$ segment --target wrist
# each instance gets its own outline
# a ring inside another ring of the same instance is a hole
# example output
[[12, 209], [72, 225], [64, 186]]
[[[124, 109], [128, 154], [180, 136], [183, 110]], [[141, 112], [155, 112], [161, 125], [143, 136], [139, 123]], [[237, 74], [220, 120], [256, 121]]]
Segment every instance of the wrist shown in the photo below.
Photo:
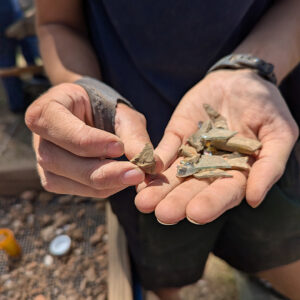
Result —
[[83, 77], [78, 80], [74, 83], [84, 88], [86, 92], [90, 101], [91, 106], [93, 114], [93, 118], [95, 126], [100, 129], [113, 133], [115, 132], [115, 120], [116, 108], [119, 103], [123, 103], [128, 106], [134, 108], [128, 100], [127, 100], [116, 91], [112, 88], [104, 83], [96, 79], [88, 77]]
[[261, 77], [266, 80], [267, 80], [276, 85], [277, 80], [275, 75], [273, 71], [275, 67], [271, 64], [257, 57], [247, 54], [232, 54], [222, 58], [218, 61], [209, 69], [207, 73], [210, 73], [219, 70], [238, 70], [249, 69], [256, 73]]

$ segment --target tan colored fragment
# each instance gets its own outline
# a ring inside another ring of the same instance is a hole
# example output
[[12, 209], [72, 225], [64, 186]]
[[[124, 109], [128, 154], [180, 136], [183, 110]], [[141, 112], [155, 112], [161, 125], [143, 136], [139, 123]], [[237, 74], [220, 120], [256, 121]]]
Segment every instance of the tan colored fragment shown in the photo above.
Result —
[[203, 104], [203, 106], [210, 119], [211, 119], [214, 126], [215, 127], [217, 128], [228, 129], [228, 125], [226, 119], [226, 118], [221, 115], [216, 111], [208, 104]]
[[232, 137], [238, 132], [234, 131], [231, 131], [227, 129], [216, 128], [212, 128], [211, 130], [201, 135], [201, 138], [206, 141], [223, 140], [227, 140]]
[[222, 154], [222, 151], [218, 151], [217, 154], [217, 155], [221, 155], [223, 158], [228, 159], [236, 158], [240, 157], [244, 157], [244, 155], [238, 152], [234, 152], [230, 153], [224, 152]]
[[244, 157], [239, 157], [227, 159], [228, 163], [231, 165], [231, 169], [238, 170], [242, 170], [246, 171], [250, 170], [250, 164], [249, 166], [248, 161], [249, 157], [247, 156], [242, 156]]
[[198, 162], [200, 158], [200, 156], [202, 155], [198, 154], [196, 155], [195, 155], [191, 157], [187, 157], [185, 158], [181, 161], [179, 162], [182, 164], [194, 164]]
[[198, 179], [212, 178], [229, 177], [233, 177], [232, 175], [225, 171], [220, 169], [210, 169], [206, 170], [203, 170], [196, 173], [192, 175]]
[[179, 156], [188, 157], [192, 157], [198, 154], [195, 148], [186, 144], [187, 145], [183, 145], [179, 148], [178, 153]]
[[210, 120], [206, 120], [206, 121], [202, 123], [200, 128], [191, 136], [188, 138], [187, 142], [199, 152], [204, 149], [204, 144], [202, 141], [202, 134], [206, 133], [207, 132], [212, 129], [212, 124]]
[[132, 159], [129, 161], [141, 168], [145, 173], [150, 174], [154, 174], [155, 172], [156, 163], [154, 157], [154, 153], [153, 148], [150, 143], [146, 143], [145, 146], [142, 151], [138, 154]]
[[194, 165], [195, 169], [196, 169], [199, 171], [203, 169], [219, 168], [226, 169], [230, 169], [231, 167], [229, 163], [223, 158], [221, 156], [211, 155], [202, 155], [198, 163]]
[[235, 136], [226, 141], [216, 140], [211, 142], [213, 146], [219, 149], [232, 152], [239, 152], [245, 154], [251, 155], [255, 153], [258, 149], [260, 149], [262, 145], [261, 144], [258, 140], [242, 137]]

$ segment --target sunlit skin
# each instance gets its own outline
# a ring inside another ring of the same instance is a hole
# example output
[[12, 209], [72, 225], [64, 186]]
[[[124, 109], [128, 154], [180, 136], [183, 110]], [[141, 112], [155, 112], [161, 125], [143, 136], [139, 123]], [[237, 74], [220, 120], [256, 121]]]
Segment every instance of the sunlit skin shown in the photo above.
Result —
[[[163, 138], [155, 151], [162, 159], [165, 165], [164, 177], [157, 178], [145, 188], [143, 184], [138, 187], [139, 192], [135, 200], [138, 209], [147, 213], [154, 211], [159, 221], [165, 224], [174, 224], [186, 217], [194, 223], [203, 224], [212, 221], [229, 209], [238, 205], [245, 196], [248, 203], [253, 207], [257, 207], [262, 201], [268, 190], [282, 175], [291, 150], [298, 136], [298, 128], [289, 111], [284, 100], [274, 85], [262, 79], [252, 71], [246, 70], [239, 71], [218, 71], [210, 74], [186, 94], [177, 107], [167, 127]], [[230, 171], [234, 178], [218, 179], [212, 183], [208, 180], [197, 180], [193, 178], [184, 179], [176, 177], [177, 153], [180, 146], [197, 128], [198, 121], [208, 119], [202, 105], [208, 102], [228, 120], [229, 128], [244, 136], [252, 138], [258, 138], [262, 144], [262, 148], [256, 157], [249, 174], [248, 181], [246, 172]]]
[[[193, 222], [202, 223], [210, 222], [229, 208], [237, 205], [245, 195], [249, 204], [254, 207], [262, 201], [266, 192], [282, 173], [287, 159], [298, 133], [297, 129], [277, 88], [250, 71], [216, 71], [202, 80], [184, 96], [171, 119], [164, 138], [156, 150], [158, 164], [157, 171], [164, 169], [165, 182], [157, 187], [140, 185], [136, 201], [137, 207], [142, 211], [148, 212], [153, 211], [161, 222], [174, 223], [188, 216]], [[42, 57], [48, 76], [53, 84], [60, 84], [43, 95], [32, 104], [26, 114], [26, 123], [34, 133], [34, 147], [38, 161], [38, 168], [42, 182], [46, 189], [58, 193], [66, 193], [97, 197], [107, 197], [131, 185], [138, 185], [144, 181], [145, 175], [129, 162], [118, 162], [113, 159], [125, 153], [128, 159], [143, 149], [144, 144], [149, 141], [144, 117], [124, 105], [118, 105], [116, 117], [116, 136], [93, 128], [92, 116], [86, 92], [80, 87], [71, 83], [84, 75], [101, 79], [101, 67], [97, 63], [97, 58], [88, 38], [81, 0], [40, 0], [36, 2], [37, 12], [37, 29]], [[218, 180], [211, 184], [206, 181], [193, 179], [183, 180], [176, 177], [175, 172], [176, 162], [173, 163], [178, 148], [183, 140], [194, 132], [199, 120], [207, 118], [201, 106], [206, 102], [210, 104], [228, 119], [230, 127], [249, 137], [257, 137], [263, 143], [263, 147], [253, 166], [247, 179], [247, 174], [231, 170], [234, 177]], [[274, 64], [279, 83], [300, 61], [300, 33], [299, 18], [300, 2], [296, 0], [277, 1], [236, 49], [234, 53], [250, 53]], [[298, 300], [300, 294], [298, 282], [300, 270], [299, 262], [273, 269], [258, 275], [268, 279], [282, 292], [294, 300]], [[179, 300], [178, 290], [166, 287], [156, 291], [160, 299]], [[118, 142], [119, 146], [109, 153], [107, 146], [111, 142]], [[131, 174], [124, 183], [124, 173], [133, 169], [137, 170], [136, 174]], [[158, 195], [151, 199], [155, 189]], [[178, 198], [184, 191], [185, 197]], [[214, 201], [210, 193], [214, 193]]]

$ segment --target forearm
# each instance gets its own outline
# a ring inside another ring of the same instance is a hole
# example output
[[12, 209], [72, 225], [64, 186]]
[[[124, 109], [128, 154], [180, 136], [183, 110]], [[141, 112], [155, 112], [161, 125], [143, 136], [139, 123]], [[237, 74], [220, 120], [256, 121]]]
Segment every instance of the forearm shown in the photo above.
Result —
[[100, 78], [100, 70], [97, 58], [87, 37], [87, 32], [83, 10], [83, 4], [82, 0], [36, 0], [36, 20], [37, 32], [39, 39], [41, 53], [47, 73], [52, 83], [57, 84], [65, 82], [73, 82], [83, 75], [87, 75], [96, 78]]
[[53, 84], [58, 84], [64, 82], [73, 82], [83, 75], [90, 76], [96, 78], [100, 78], [100, 70], [97, 61], [97, 59], [88, 41], [81, 35], [72, 29], [60, 24], [51, 24], [47, 25], [38, 26], [38, 33], [40, 45], [40, 50], [47, 74]]
[[271, 8], [242, 43], [235, 49], [234, 53], [248, 53], [257, 56], [275, 65], [275, 73], [279, 83], [300, 61], [300, 20], [299, 16], [300, 6], [300, 1], [296, 0], [278, 0]]

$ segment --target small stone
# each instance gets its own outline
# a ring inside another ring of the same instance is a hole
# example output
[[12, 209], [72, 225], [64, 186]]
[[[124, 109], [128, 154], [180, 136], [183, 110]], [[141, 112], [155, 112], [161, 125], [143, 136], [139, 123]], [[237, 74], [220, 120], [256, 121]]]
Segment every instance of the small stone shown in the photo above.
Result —
[[46, 226], [50, 224], [50, 222], [51, 224], [53, 220], [51, 216], [46, 214], [44, 215], [42, 215], [39, 219], [39, 220], [41, 224], [41, 226]]
[[85, 209], [81, 208], [83, 209], [81, 209], [77, 212], [76, 216], [79, 220], [81, 218], [85, 215]]
[[84, 274], [84, 275], [87, 280], [87, 281], [92, 282], [94, 282], [96, 279], [96, 274], [95, 269], [92, 265]]
[[54, 217], [55, 220], [54, 225], [56, 228], [60, 227], [70, 222], [71, 220], [71, 216], [66, 214], [61, 213], [63, 212], [59, 212], [55, 214]]
[[103, 236], [104, 232], [104, 227], [103, 225], [99, 225], [96, 229], [95, 233], [90, 237], [90, 244], [94, 246], [94, 245], [98, 244], [101, 240]]
[[61, 204], [68, 204], [72, 202], [74, 196], [72, 195], [62, 195], [64, 196], [60, 196], [58, 200], [58, 203]]
[[24, 191], [20, 196], [20, 200], [23, 201], [33, 201], [37, 196], [37, 192], [32, 190], [26, 190], [28, 191]]
[[49, 242], [53, 237], [55, 233], [55, 228], [52, 224], [51, 226], [45, 227], [45, 228], [41, 230], [40, 234], [43, 240], [47, 242]]
[[33, 205], [29, 204], [31, 203], [26, 203], [23, 208], [23, 213], [27, 215], [28, 214], [32, 214], [33, 212]]
[[51, 266], [53, 264], [54, 260], [52, 256], [50, 255], [46, 255], [43, 260], [44, 265], [49, 266]]
[[83, 252], [81, 248], [76, 248], [74, 251], [74, 253], [75, 255], [80, 256]]
[[30, 214], [27, 218], [27, 225], [31, 228], [34, 226], [35, 216], [36, 215]]
[[26, 269], [28, 270], [32, 270], [36, 268], [38, 266], [37, 262], [34, 261], [26, 265]]
[[80, 242], [82, 241], [84, 236], [83, 235], [83, 230], [81, 228], [77, 228], [70, 233], [70, 234], [72, 238], [76, 241]]
[[80, 283], [79, 288], [79, 289], [82, 293], [85, 289], [87, 284], [87, 279], [85, 278], [83, 278]]
[[40, 202], [44, 204], [48, 204], [53, 198], [54, 196], [55, 195], [48, 192], [41, 192], [38, 196], [37, 200], [39, 201], [37, 202]]
[[55, 230], [55, 235], [57, 235], [55, 236], [60, 235], [64, 233], [64, 229], [63, 228], [59, 228]]

